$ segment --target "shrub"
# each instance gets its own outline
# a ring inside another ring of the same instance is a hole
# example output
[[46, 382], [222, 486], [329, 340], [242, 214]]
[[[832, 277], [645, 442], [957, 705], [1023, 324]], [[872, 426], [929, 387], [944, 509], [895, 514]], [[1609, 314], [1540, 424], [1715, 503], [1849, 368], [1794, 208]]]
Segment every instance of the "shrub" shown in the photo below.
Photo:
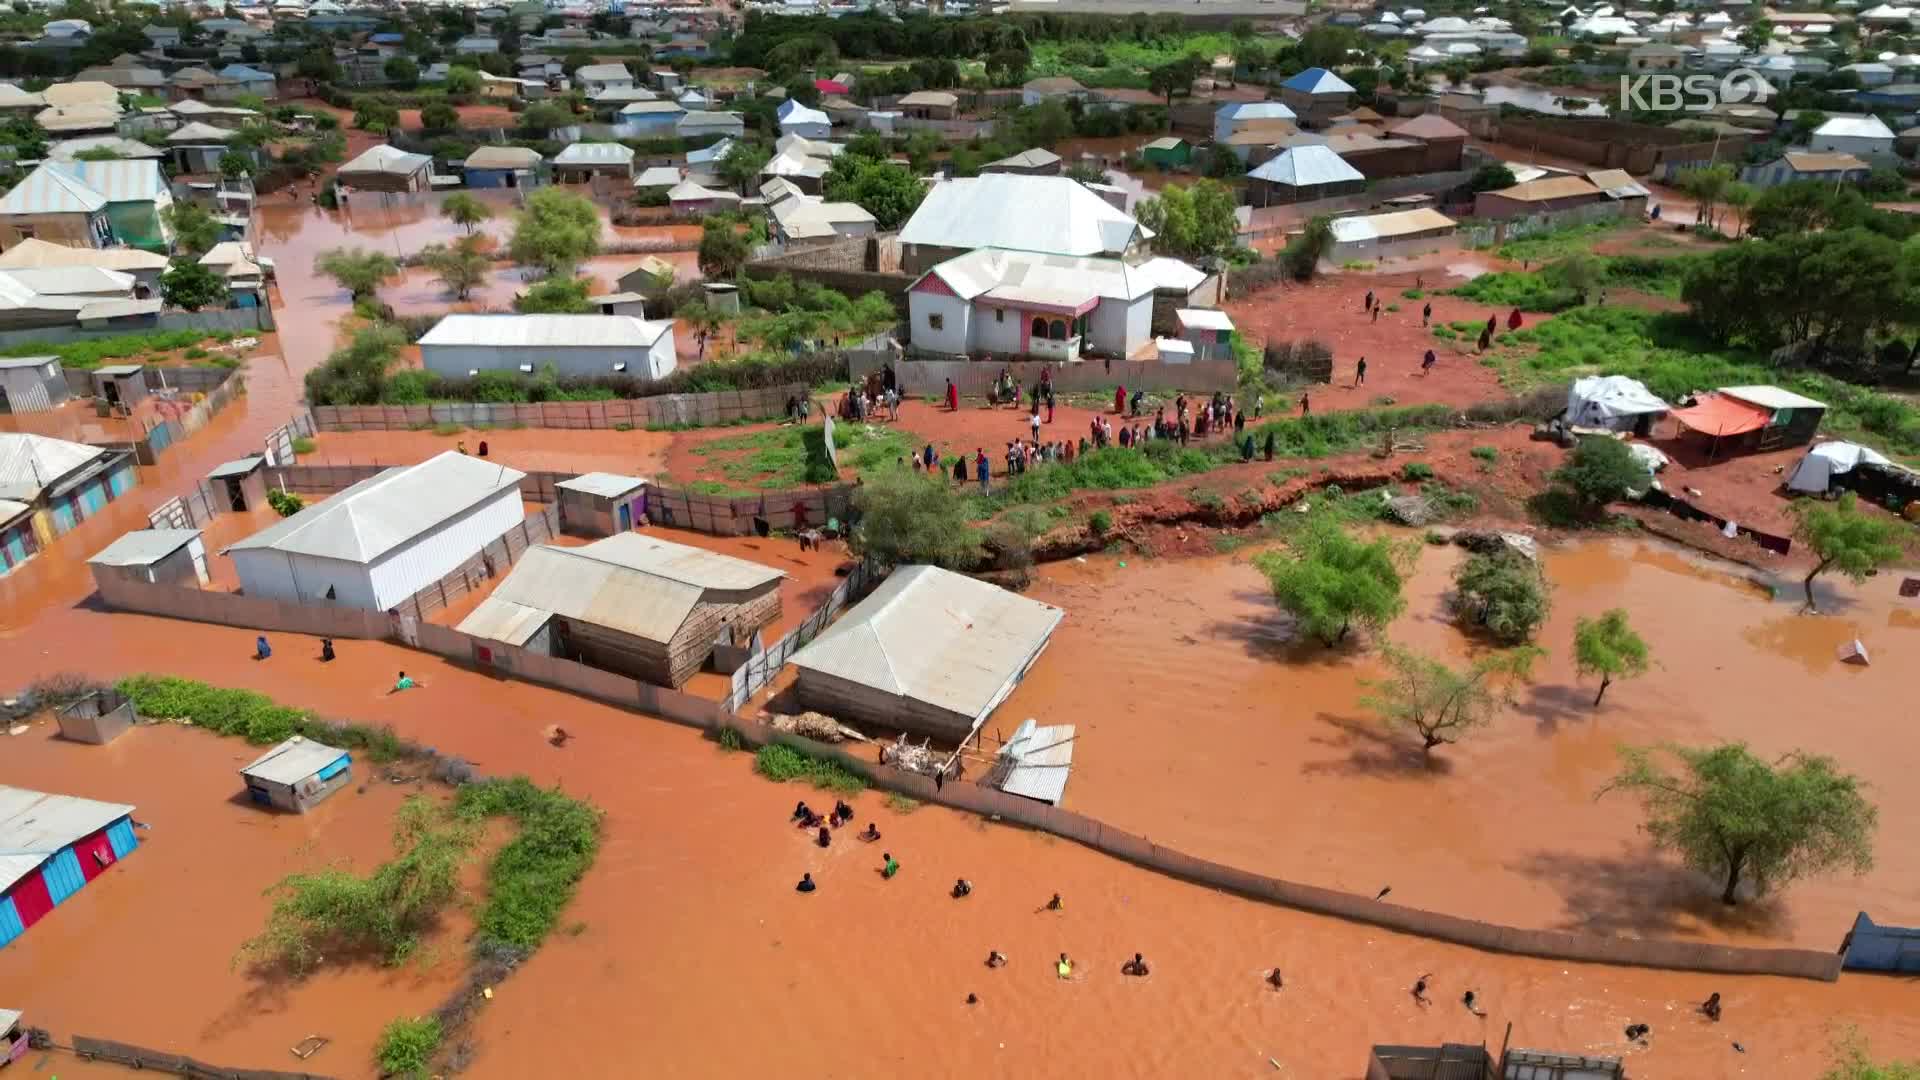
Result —
[[835, 761], [818, 758], [785, 744], [771, 743], [761, 748], [755, 756], [755, 771], [777, 783], [804, 780], [819, 788], [843, 795], [857, 793], [866, 787], [866, 779]]
[[270, 506], [282, 517], [289, 517], [301, 511], [305, 506], [304, 501], [299, 495], [278, 489], [270, 489], [267, 495], [267, 500]]
[[1630, 490], [1645, 487], [1649, 477], [1647, 467], [1634, 458], [1625, 444], [1612, 438], [1593, 437], [1582, 439], [1563, 466], [1552, 474], [1551, 481], [1555, 489], [1566, 493], [1584, 516], [1594, 518], [1609, 503], [1626, 496]]
[[427, 1076], [433, 1054], [437, 1051], [442, 1038], [442, 1027], [437, 1017], [413, 1018], [398, 1018], [388, 1023], [382, 1032], [376, 1050], [376, 1059], [382, 1076], [414, 1078]]
[[1492, 554], [1475, 554], [1461, 564], [1455, 575], [1456, 592], [1448, 599], [1456, 617], [1483, 628], [1497, 640], [1505, 644], [1518, 644], [1530, 638], [1545, 620], [1550, 609], [1549, 586], [1533, 561], [1514, 553], [1500, 552]]
[[1412, 482], [1423, 481], [1432, 479], [1434, 473], [1430, 465], [1422, 462], [1408, 462], [1402, 467], [1401, 474], [1403, 479]]
[[601, 825], [601, 815], [592, 805], [554, 789], [540, 788], [525, 777], [493, 780], [461, 787], [453, 811], [466, 820], [503, 816], [513, 819], [519, 829], [513, 839], [501, 848], [488, 867], [486, 900], [476, 917], [476, 937], [478, 946], [530, 952], [556, 927], [561, 913], [597, 854]]
[[1500, 456], [1497, 447], [1482, 445], [1471, 448], [1470, 455], [1474, 458], [1489, 465], [1495, 464]]
[[293, 452], [297, 455], [304, 455], [313, 453], [316, 448], [315, 440], [308, 437], [297, 437], [292, 442]]
[[1111, 528], [1112, 521], [1110, 513], [1105, 510], [1097, 510], [1090, 515], [1088, 523], [1089, 531], [1096, 537], [1104, 537]]

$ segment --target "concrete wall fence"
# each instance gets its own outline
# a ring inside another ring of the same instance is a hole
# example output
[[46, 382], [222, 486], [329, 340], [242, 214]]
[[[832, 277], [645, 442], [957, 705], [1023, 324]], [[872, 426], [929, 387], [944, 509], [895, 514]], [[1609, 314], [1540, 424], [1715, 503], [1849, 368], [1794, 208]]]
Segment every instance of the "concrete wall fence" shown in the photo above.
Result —
[[[1114, 361], [1109, 364], [1093, 361], [1070, 365], [1039, 361], [1007, 361], [927, 360], [909, 359], [896, 364], [896, 372], [903, 397], [941, 397], [948, 379], [954, 380], [962, 397], [985, 398], [1003, 366], [1011, 369], [1024, 388], [1035, 386], [1043, 369], [1051, 369], [1054, 387], [1065, 393], [1109, 390], [1116, 386], [1145, 390], [1205, 392], [1234, 390], [1239, 375], [1235, 362], [1226, 360], [1170, 364], [1157, 361]], [[878, 354], [853, 353], [849, 355], [850, 374], [855, 381], [880, 368], [888, 359]]]
[[709, 426], [743, 420], [760, 420], [782, 416], [790, 396], [806, 396], [807, 388], [800, 383], [783, 386], [605, 401], [489, 404], [485, 403], [450, 403], [398, 406], [317, 406], [311, 410], [314, 426], [319, 431], [394, 431], [423, 429], [442, 424], [457, 424], [475, 428], [517, 426], [535, 428], [607, 430], [619, 427]]

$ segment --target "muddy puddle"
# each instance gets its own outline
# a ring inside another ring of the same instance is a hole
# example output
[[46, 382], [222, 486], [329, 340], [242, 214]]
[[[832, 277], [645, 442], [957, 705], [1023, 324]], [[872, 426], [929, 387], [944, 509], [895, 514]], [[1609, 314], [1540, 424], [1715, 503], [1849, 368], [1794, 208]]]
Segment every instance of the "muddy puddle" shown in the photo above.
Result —
[[[431, 1009], [458, 982], [470, 920], [458, 912], [434, 935], [420, 960], [393, 969], [369, 964], [340, 965], [303, 980], [259, 975], [234, 960], [243, 941], [263, 928], [272, 902], [263, 891], [286, 875], [336, 865], [363, 872], [389, 856], [392, 818], [401, 801], [421, 785], [382, 783], [365, 763], [355, 762], [356, 781], [305, 815], [270, 813], [248, 803], [237, 770], [260, 751], [242, 742], [175, 725], [138, 727], [104, 748], [64, 742], [47, 721], [6, 742], [0, 782], [135, 805], [141, 847], [48, 915], [0, 954], [0, 999], [26, 1011], [28, 1024], [49, 1028], [64, 1042], [75, 1033], [123, 1041], [225, 1065], [285, 1069], [300, 1067], [288, 1048], [312, 1033], [333, 1039], [306, 1067], [342, 1077], [368, 1074], [381, 1016], [413, 1015]], [[52, 1054], [44, 1070], [25, 1069], [26, 1075], [126, 1075], [106, 1066], [85, 1067], [67, 1054]], [[43, 1055], [34, 1052], [20, 1064], [31, 1066]]]
[[[1033, 597], [1065, 607], [1068, 618], [1034, 671], [989, 724], [1006, 734], [1025, 717], [1082, 725], [1067, 805], [1201, 855], [1307, 882], [1370, 894], [1387, 885], [1402, 903], [1524, 926], [1833, 948], [1861, 908], [1892, 920], [1920, 918], [1920, 858], [1911, 857], [1898, 824], [1920, 812], [1920, 800], [1887, 742], [1904, 736], [1889, 703], [1902, 699], [1902, 660], [1920, 640], [1890, 577], [1830, 593], [1827, 616], [1799, 615], [1797, 587], [1772, 600], [1767, 586], [1655, 545], [1610, 541], [1550, 551], [1545, 562], [1555, 587], [1553, 615], [1538, 640], [1550, 651], [1534, 685], [1488, 727], [1424, 760], [1415, 742], [1386, 731], [1359, 700], [1381, 671], [1374, 650], [1326, 650], [1299, 643], [1245, 553], [1186, 561], [1097, 558], [1043, 567]], [[1769, 758], [1796, 748], [1830, 755], [1870, 782], [1883, 819], [1878, 867], [1864, 879], [1816, 879], [1728, 916], [1702, 882], [1648, 853], [1632, 800], [1593, 797], [1617, 767], [1617, 743], [1708, 743], [1743, 739]], [[1648, 641], [1657, 667], [1644, 678], [1617, 683], [1597, 710], [1594, 683], [1576, 677], [1570, 654], [1573, 621], [1623, 606]], [[1426, 548], [1408, 588], [1409, 606], [1390, 634], [1408, 647], [1463, 663], [1470, 647], [1443, 607], [1458, 550]], [[1871, 668], [1841, 663], [1835, 649], [1857, 636], [1878, 652]]]

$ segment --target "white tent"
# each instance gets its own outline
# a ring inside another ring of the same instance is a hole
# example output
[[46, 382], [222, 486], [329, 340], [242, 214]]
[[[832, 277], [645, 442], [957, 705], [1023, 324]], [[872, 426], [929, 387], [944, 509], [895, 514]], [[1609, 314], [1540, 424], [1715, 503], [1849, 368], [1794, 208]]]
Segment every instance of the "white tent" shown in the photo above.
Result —
[[1632, 457], [1646, 467], [1650, 473], [1656, 473], [1670, 465], [1670, 458], [1660, 450], [1646, 443], [1632, 443], [1628, 448]]
[[1639, 381], [1623, 376], [1589, 376], [1575, 380], [1569, 391], [1566, 413], [1567, 423], [1574, 425], [1623, 430], [1631, 428], [1645, 415], [1668, 412], [1671, 406], [1653, 394]]
[[1889, 460], [1873, 450], [1853, 443], [1836, 441], [1824, 443], [1811, 448], [1794, 469], [1788, 481], [1789, 490], [1813, 493], [1824, 493], [1829, 489], [1832, 476], [1849, 471], [1859, 464], [1889, 464]]

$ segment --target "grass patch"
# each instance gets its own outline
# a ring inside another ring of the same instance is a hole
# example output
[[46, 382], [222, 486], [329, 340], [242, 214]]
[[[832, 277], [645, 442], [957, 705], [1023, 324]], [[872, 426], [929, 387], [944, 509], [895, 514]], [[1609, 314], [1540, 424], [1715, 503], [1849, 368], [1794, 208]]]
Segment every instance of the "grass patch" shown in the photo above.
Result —
[[1112, 523], [1111, 513], [1104, 510], [1097, 510], [1090, 515], [1088, 521], [1088, 529], [1094, 537], [1103, 537], [1110, 530]]
[[449, 422], [437, 424], [431, 429], [436, 436], [447, 437], [458, 435], [465, 431], [464, 425]]
[[1442, 405], [1422, 405], [1390, 408], [1346, 411], [1275, 420], [1248, 429], [1253, 435], [1256, 448], [1263, 448], [1268, 434], [1275, 436], [1276, 455], [1291, 458], [1318, 458], [1376, 446], [1381, 435], [1390, 430], [1409, 433], [1447, 428], [1451, 425], [1452, 410]]
[[386, 1077], [423, 1078], [428, 1076], [432, 1057], [438, 1049], [443, 1035], [441, 1025], [436, 1017], [420, 1018], [398, 1018], [388, 1023], [382, 1031], [375, 1054], [381, 1075]]
[[292, 449], [296, 455], [312, 454], [317, 447], [314, 439], [307, 437], [297, 437], [292, 442]]
[[1403, 299], [1412, 300], [1416, 300], [1423, 299], [1426, 294], [1424, 290], [1415, 288], [1403, 290], [1401, 295]]
[[[742, 488], [753, 491], [787, 489], [807, 484], [832, 483], [838, 475], [825, 453], [823, 425], [783, 427], [721, 438], [694, 448], [693, 453], [713, 459], [712, 464], [733, 487], [722, 486], [721, 494]], [[839, 423], [835, 428], [837, 457], [842, 467], [858, 471], [870, 470], [902, 458], [912, 450], [912, 439], [900, 430], [866, 424]]]
[[722, 751], [731, 753], [739, 751], [745, 747], [738, 732], [730, 727], [724, 727], [719, 730], [715, 741]]
[[553, 789], [541, 788], [525, 777], [468, 784], [460, 788], [454, 803], [454, 814], [472, 820], [500, 816], [511, 818], [518, 826], [517, 835], [496, 853], [488, 869], [487, 897], [476, 917], [476, 948], [502, 947], [531, 952], [558, 924], [559, 916], [597, 854], [602, 816], [592, 805]]
[[330, 723], [302, 710], [287, 707], [253, 691], [215, 687], [202, 682], [168, 676], [138, 675], [121, 680], [116, 688], [133, 702], [137, 711], [145, 717], [184, 720], [222, 735], [240, 737], [255, 745], [271, 745], [297, 735], [365, 754], [372, 763], [384, 763], [403, 757], [414, 749], [387, 726]]
[[[111, 336], [64, 343], [32, 342], [6, 347], [0, 354], [7, 356], [28, 356], [49, 355], [58, 356], [65, 368], [93, 369], [108, 360], [136, 358], [149, 353], [159, 354], [198, 346], [212, 335], [193, 330], [181, 330]], [[220, 363], [231, 363], [222, 357]]]
[[1598, 221], [1572, 225], [1510, 240], [1496, 249], [1496, 255], [1504, 260], [1524, 262], [1542, 262], [1585, 250], [1622, 226], [1622, 221]]
[[1090, 451], [1070, 462], [1054, 462], [1018, 475], [998, 487], [989, 501], [994, 508], [1029, 503], [1058, 504], [1078, 490], [1124, 490], [1150, 487], [1178, 477], [1205, 472], [1230, 459], [1237, 460], [1224, 445], [1210, 450], [1194, 445], [1184, 449], [1169, 440], [1153, 440], [1142, 450], [1111, 448]]
[[1483, 463], [1490, 466], [1496, 463], [1499, 457], [1499, 451], [1496, 447], [1483, 445], [1473, 447], [1470, 451], [1470, 456]]
[[1401, 470], [1402, 478], [1408, 481], [1418, 482], [1432, 479], [1434, 475], [1433, 469], [1427, 463], [1414, 461], [1405, 463]]
[[1147, 89], [1149, 71], [1190, 55], [1209, 57], [1232, 53], [1234, 39], [1226, 32], [1190, 32], [1169, 34], [1159, 33], [1140, 41], [1129, 37], [1097, 42], [1039, 41], [1030, 42], [1031, 60], [1027, 77], [1068, 76], [1089, 87]]
[[785, 744], [772, 743], [761, 748], [755, 755], [755, 771], [768, 779], [782, 783], [803, 779], [818, 788], [842, 795], [857, 793], [866, 787], [866, 779], [835, 761], [815, 757]]
[[1216, 534], [1212, 539], [1211, 544], [1216, 553], [1228, 554], [1238, 550], [1250, 542], [1249, 538], [1237, 534], [1227, 533]]
[[923, 804], [912, 798], [898, 793], [888, 792], [885, 798], [885, 804], [889, 810], [902, 814], [909, 814], [921, 808]]

